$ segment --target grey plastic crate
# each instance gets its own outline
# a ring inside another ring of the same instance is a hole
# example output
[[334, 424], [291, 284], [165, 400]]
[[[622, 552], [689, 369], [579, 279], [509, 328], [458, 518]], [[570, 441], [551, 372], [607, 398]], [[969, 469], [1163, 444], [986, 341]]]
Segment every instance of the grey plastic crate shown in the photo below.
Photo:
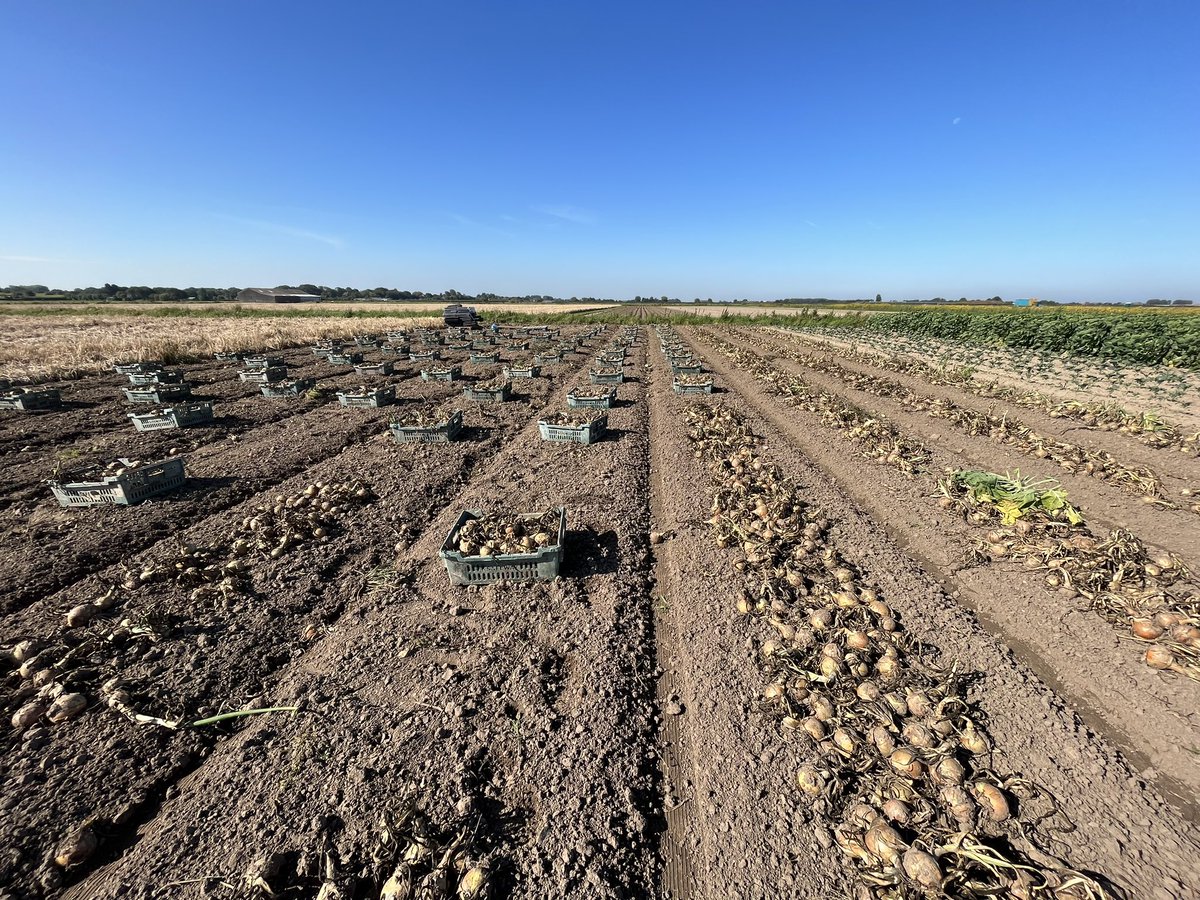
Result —
[[697, 361], [692, 360], [687, 362], [671, 363], [672, 372], [676, 374], [700, 374], [704, 372], [703, 365]]
[[560, 363], [562, 360], [562, 352], [545, 352], [534, 355], [534, 361], [536, 364], [543, 365]]
[[277, 366], [254, 370], [243, 370], [238, 373], [240, 381], [261, 384], [278, 382], [284, 380], [287, 375], [287, 371], [286, 367]]
[[315, 386], [315, 379], [309, 378], [299, 378], [291, 380], [276, 382], [272, 384], [260, 384], [260, 391], [264, 397], [273, 398], [293, 398], [298, 397]]
[[540, 367], [536, 365], [520, 367], [503, 367], [503, 373], [505, 378], [536, 378], [540, 376]]
[[571, 442], [589, 445], [602, 439], [607, 430], [607, 415], [602, 415], [591, 422], [575, 427], [553, 424], [541, 419], [538, 423], [540, 435], [543, 440], [554, 442]]
[[0, 409], [11, 409], [25, 411], [46, 410], [60, 407], [62, 402], [59, 390], [50, 388], [25, 388], [0, 394]]
[[392, 422], [389, 427], [392, 434], [397, 442], [442, 443], [453, 441], [461, 431], [463, 426], [463, 412], [455, 411], [445, 422], [435, 426], [426, 427], [410, 426], [403, 426]]
[[529, 343], [526, 341], [518, 341], [516, 342], [512, 342], [506, 345], [506, 349], [516, 351], [527, 351], [529, 348]]
[[403, 356], [408, 357], [411, 351], [409, 344], [395, 346], [385, 345], [379, 348], [379, 352], [384, 355]]
[[453, 366], [442, 369], [425, 369], [421, 370], [421, 378], [425, 381], [455, 381], [461, 378], [461, 367], [457, 366]]
[[454, 343], [447, 342], [446, 347], [447, 349], [459, 352], [464, 351], [469, 351], [473, 348], [469, 341], [459, 341]]
[[[482, 517], [483, 513], [477, 510], [464, 511], [451, 529], [439, 553], [452, 583], [458, 585], [486, 584], [501, 581], [527, 582], [532, 581], [549, 581], [558, 576], [562, 562], [566, 529], [565, 508], [558, 508], [559, 524], [556, 543], [529, 554], [502, 554], [491, 556], [464, 556], [457, 548], [457, 535], [462, 526], [471, 519]], [[521, 516], [530, 519], [540, 518], [538, 513]]]
[[394, 364], [390, 361], [382, 361], [377, 363], [365, 363], [354, 366], [355, 372], [360, 375], [391, 375], [394, 371]]
[[605, 373], [594, 371], [589, 371], [589, 382], [593, 384], [619, 384], [624, 383], [625, 377], [623, 372]]
[[471, 342], [471, 348], [478, 350], [486, 350], [497, 345], [498, 341], [495, 337], [487, 336], [485, 337], [477, 338]]
[[499, 354], [494, 352], [489, 353], [471, 353], [469, 357], [469, 362], [477, 364], [495, 364], [499, 362]]
[[78, 507], [113, 504], [120, 505], [133, 505], [151, 497], [177, 489], [182, 486], [185, 480], [183, 458], [179, 457], [145, 465], [120, 475], [105, 476], [96, 481], [59, 482], [52, 480], [48, 482], [61, 507]]
[[625, 353], [616, 353], [609, 351], [599, 353], [596, 357], [596, 361], [603, 366], [624, 366], [626, 359]]
[[339, 343], [334, 344], [318, 344], [311, 349], [314, 356], [323, 357], [327, 358], [332, 353], [339, 353], [344, 350], [344, 346]]
[[690, 394], [712, 394], [714, 386], [712, 380], [699, 384], [684, 384], [675, 379], [673, 382], [673, 388], [676, 393], [681, 395]]
[[477, 389], [470, 385], [464, 386], [464, 396], [468, 399], [478, 402], [505, 402], [511, 398], [511, 385], [506, 382], [496, 389]]
[[386, 337], [390, 342], [403, 341], [409, 340], [410, 336], [408, 331], [402, 329], [400, 330], [392, 330], [385, 332]]
[[230, 361], [241, 362], [246, 358], [246, 354], [241, 352], [231, 351], [224, 352], [220, 351], [214, 353], [214, 359], [221, 361]]
[[247, 370], [257, 371], [272, 368], [285, 366], [285, 360], [281, 357], [259, 356], [244, 357], [243, 364]]
[[579, 396], [573, 391], [567, 394], [567, 403], [569, 407], [578, 408], [590, 408], [611, 409], [617, 397], [616, 387], [610, 389], [606, 395], [597, 398], [591, 397], [583, 397]]
[[340, 404], [346, 407], [369, 408], [376, 408], [389, 405], [395, 402], [395, 388], [390, 385], [362, 393], [356, 392], [338, 392], [337, 396]]
[[198, 402], [189, 404], [182, 404], [156, 411], [142, 414], [129, 413], [128, 417], [132, 420], [136, 430], [143, 432], [185, 427], [207, 423], [213, 421], [213, 412], [211, 402]]
[[191, 385], [186, 382], [182, 384], [156, 385], [124, 389], [124, 393], [128, 402], [135, 403], [164, 403], [187, 399], [191, 397]]
[[363, 353], [356, 351], [341, 351], [343, 352], [331, 353], [327, 356], [328, 363], [336, 365], [351, 365], [363, 362]]
[[179, 370], [157, 370], [143, 373], [131, 373], [127, 375], [131, 384], [135, 386], [141, 386], [159, 384], [181, 384], [184, 380], [183, 372]]
[[409, 354], [410, 361], [417, 361], [440, 360], [441, 356], [440, 351], [436, 350], [416, 351], [411, 351]]
[[125, 375], [136, 374], [144, 374], [149, 372], [161, 370], [163, 367], [161, 363], [154, 361], [115, 364], [113, 368], [116, 373]]
[[377, 347], [380, 343], [377, 335], [369, 334], [363, 335], [355, 335], [354, 339], [356, 346], [363, 347]]

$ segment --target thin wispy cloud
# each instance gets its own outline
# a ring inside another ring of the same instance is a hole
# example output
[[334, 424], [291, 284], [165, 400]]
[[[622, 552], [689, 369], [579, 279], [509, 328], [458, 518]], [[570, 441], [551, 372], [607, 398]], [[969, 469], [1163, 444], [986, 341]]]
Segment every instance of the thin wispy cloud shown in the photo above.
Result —
[[215, 217], [228, 221], [233, 222], [264, 231], [318, 242], [337, 248], [344, 247], [344, 241], [339, 237], [295, 227], [285, 224], [218, 213]]
[[804, 220], [805, 224], [813, 228], [818, 228], [817, 224], [809, 220]]
[[551, 205], [536, 205], [531, 208], [536, 212], [576, 224], [591, 225], [596, 223], [598, 217], [592, 211], [568, 205]]
[[954, 117], [952, 121], [952, 125], [958, 125], [961, 121], [961, 117]]
[[85, 264], [87, 261], [79, 260], [36, 256], [14, 255], [0, 255], [0, 261], [14, 263], [37, 264]]

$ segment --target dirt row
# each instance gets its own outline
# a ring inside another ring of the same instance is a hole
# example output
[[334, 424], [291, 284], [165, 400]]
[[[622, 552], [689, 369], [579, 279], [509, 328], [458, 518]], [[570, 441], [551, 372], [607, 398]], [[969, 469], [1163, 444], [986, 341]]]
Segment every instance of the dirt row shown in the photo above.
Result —
[[[1077, 867], [1107, 876], [1128, 897], [1179, 897], [1200, 891], [1193, 864], [1200, 834], [1117, 749], [1075, 714], [1073, 693], [1065, 700], [1031, 668], [1019, 642], [1014, 653], [1006, 633], [994, 633], [963, 607], [972, 598], [942, 574], [912, 549], [913, 521], [933, 516], [907, 504], [913, 494], [893, 493], [890, 474], [881, 466], [862, 461], [778, 402], [701, 343], [692, 343], [728, 392], [716, 395], [766, 435], [769, 457], [810, 491], [810, 500], [833, 522], [838, 548], [867, 574], [907, 627], [945, 659], [957, 659], [972, 672], [971, 700], [980, 702], [998, 751], [996, 770], [1017, 771], [1049, 788], [1075, 827], [1056, 850]], [[712, 683], [755, 687], [749, 660], [765, 635], [736, 613], [733, 602], [739, 583], [728, 559], [722, 562], [700, 546], [707, 540], [707, 505], [676, 511], [675, 537], [661, 554], [669, 559], [673, 540], [690, 537], [673, 564], [681, 574], [695, 566], [705, 587], [698, 591], [701, 602], [674, 606], [681, 646], [689, 651], [695, 694], [682, 697], [698, 705], [702, 714], [688, 723], [687, 738], [703, 746], [706, 736], [719, 726], [723, 703]], [[757, 809], [759, 821], [768, 818], [773, 799], [781, 808], [773, 829], [784, 829], [778, 847], [802, 848], [801, 858], [772, 869], [771, 837], [730, 856], [730, 860], [754, 859], [752, 873], [764, 864], [767, 888], [760, 893], [739, 889], [736, 896], [776, 896], [783, 869], [802, 880], [794, 893], [809, 896], [834, 895], [827, 882], [839, 878], [841, 859], [835, 849], [823, 852], [801, 827], [806, 812], [790, 782], [809, 745], [802, 736], [789, 739], [775, 731], [769, 742], [776, 755], [743, 759], [761, 792], [748, 791], [742, 803]], [[700, 468], [678, 428], [656, 429], [656, 439], [671, 448], [673, 482]], [[756, 726], [753, 702], [755, 690], [742, 693], [747, 732]], [[726, 777], [733, 764], [696, 754], [701, 770], [708, 764]], [[720, 880], [737, 877], [728, 859], [713, 890], [697, 896], [724, 896]], [[730, 827], [735, 840], [755, 830], [753, 816], [745, 828]], [[994, 578], [988, 588], [998, 594]]]
[[1200, 781], [1194, 759], [1200, 748], [1200, 722], [1194, 715], [1198, 685], [1184, 678], [1160, 674], [1141, 664], [1142, 648], [1079, 603], [1049, 590], [1041, 576], [1010, 563], [974, 566], [971, 552], [982, 531], [939, 508], [936, 479], [942, 470], [963, 465], [952, 450], [934, 445], [928, 475], [909, 480], [894, 468], [862, 457], [854, 443], [822, 426], [817, 417], [766, 394], [755, 380], [691, 335], [715, 371], [748, 396], [768, 422], [823, 469], [835, 475], [848, 493], [902, 546], [942, 582], [961, 604], [972, 610], [1046, 681], [1065, 695], [1089, 725], [1121, 747], [1144, 778], [1157, 785], [1193, 821], [1197, 815], [1195, 793]]
[[[60, 452], [52, 439], [29, 460], [13, 468], [9, 485], [22, 499], [12, 499], [1, 513], [0, 543], [11, 548], [10, 565], [0, 576], [3, 611], [18, 608], [161, 540], [173, 521], [194, 521], [237, 504], [344, 448], [368, 439], [382, 431], [391, 412], [407, 405], [460, 397], [461, 383], [425, 382], [416, 377], [420, 364], [406, 363], [396, 377], [382, 379], [396, 387], [398, 407], [370, 410], [342, 408], [334, 401], [267, 399], [258, 394], [257, 387], [239, 382], [230, 364], [219, 387], [205, 388], [205, 396], [230, 398], [216, 404], [213, 426], [138, 434], [125, 419], [118, 385], [96, 387], [87, 379], [87, 391], [102, 391], [115, 424], [107, 431], [102, 421], [84, 438]], [[54, 457], [61, 453], [82, 459], [128, 456], [145, 459], [165, 458], [172, 449], [183, 451], [189, 480], [183, 489], [159, 501], [128, 509], [100, 508], [80, 510], [61, 509], [54, 503], [43, 480], [54, 471]], [[351, 370], [333, 369], [306, 349], [291, 354], [296, 375], [323, 375], [321, 382], [336, 391], [360, 383]], [[560, 379], [580, 370], [582, 357], [573, 362], [546, 367], [547, 378]], [[60, 423], [54, 413], [29, 421], [57, 436]], [[489, 414], [468, 414], [467, 426], [487, 432]], [[467, 367], [469, 374], [492, 375], [499, 367]], [[518, 384], [516, 402], [535, 400]], [[122, 541], [110, 539], [114, 528], [120, 528]], [[106, 375], [94, 380], [113, 381]]]
[[[485, 460], [499, 452], [554, 394], [557, 409], [571, 380], [541, 378], [518, 390], [530, 402], [511, 402], [490, 409], [468, 407], [465, 440], [447, 446], [395, 445], [379, 423], [388, 410], [338, 410], [377, 419], [367, 437], [270, 488], [268, 496], [302, 491], [306, 484], [360, 474], [391, 501], [370, 503], [329, 541], [255, 569], [246, 597], [230, 603], [196, 604], [186, 589], [167, 584], [134, 595], [112, 612], [124, 622], [153, 623], [154, 633], [119, 648], [121, 652], [97, 663], [106, 676], [116, 670], [134, 688], [138, 707], [160, 716], [200, 717], [259, 703], [259, 695], [278, 679], [278, 672], [340, 618], [350, 598], [402, 578], [387, 566], [396, 545], [406, 546]], [[8, 736], [3, 765], [25, 790], [6, 799], [9, 808], [27, 811], [12, 823], [20, 836], [5, 844], [24, 851], [5, 861], [16, 873], [39, 865], [66, 823], [86, 821], [87, 812], [101, 816], [107, 855], [118, 854], [139, 822], [153, 817], [165, 788], [200, 762], [220, 729], [204, 735], [134, 727], [106, 710], [64, 728], [36, 728]], [[9, 639], [55, 632], [66, 609], [99, 594], [121, 574], [116, 570], [82, 580], [60, 594], [47, 597], [5, 620], [3, 633]], [[198, 547], [228, 539], [232, 527], [264, 499], [261, 494], [226, 512], [201, 518], [181, 537]], [[173, 537], [129, 561], [136, 570], [172, 558]], [[40, 875], [54, 891], [54, 868], [42, 865]], [[465, 406], [459, 396], [443, 400], [444, 408]], [[11, 713], [19, 694], [9, 693], [4, 706]], [[6, 682], [6, 691], [17, 691], [19, 678]], [[90, 678], [92, 700], [101, 677]], [[61, 788], [67, 782], [79, 783], [73, 791]], [[71, 748], [92, 748], [81, 755]]]
[[[836, 393], [854, 405], [880, 415], [928, 447], [943, 449], [954, 457], [954, 468], [979, 468], [999, 472], [1019, 470], [1055, 478], [1066, 489], [1073, 504], [1101, 528], [1124, 528], [1144, 536], [1148, 543], [1179, 555], [1192, 568], [1200, 564], [1200, 520], [1188, 508], [1160, 509], [1104, 480], [1081, 473], [1066, 472], [1052, 461], [1039, 459], [984, 435], [972, 436], [943, 419], [936, 419], [910, 409], [891, 398], [874, 396], [788, 356], [788, 351], [772, 336], [756, 332], [729, 335], [729, 339], [738, 346], [754, 350], [781, 370], [798, 374], [811, 385]], [[1177, 498], [1179, 488], [1197, 484], [1200, 462], [1172, 454], [1171, 476], [1155, 463], [1153, 468], [1162, 477], [1168, 498]], [[1005, 409], [999, 413], [1023, 422], [1021, 410]], [[1073, 443], [1080, 439], [1077, 435], [1056, 435], [1048, 430], [1047, 436], [1060, 436]], [[976, 408], [973, 403], [958, 403], [965, 408]]]
[[772, 328], [759, 331], [764, 337], [773, 340], [783, 354], [789, 351], [812, 355], [819, 359], [831, 361], [851, 371], [894, 381], [906, 388], [922, 394], [945, 399], [961, 407], [1021, 421], [1046, 436], [1072, 442], [1089, 450], [1107, 451], [1128, 464], [1150, 468], [1173, 480], [1173, 487], [1188, 487], [1200, 479], [1200, 458], [1172, 450], [1152, 447], [1142, 442], [1137, 435], [1089, 426], [1071, 417], [1052, 417], [1042, 409], [1021, 405], [997, 398], [979, 396], [961, 387], [931, 382], [917, 375], [900, 372], [840, 352], [826, 344], [812, 342], [802, 333]]

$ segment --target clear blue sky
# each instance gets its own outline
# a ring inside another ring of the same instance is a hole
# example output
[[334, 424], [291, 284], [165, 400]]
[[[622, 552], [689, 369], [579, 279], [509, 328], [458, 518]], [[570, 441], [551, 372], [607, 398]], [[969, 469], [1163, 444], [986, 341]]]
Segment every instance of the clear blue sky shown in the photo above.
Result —
[[988, 296], [1088, 299], [1200, 298], [1200, 3], [1190, 2], [682, 2], [353, 2], [9, 0], [0, 4], [0, 283], [246, 286], [289, 283], [613, 297]]

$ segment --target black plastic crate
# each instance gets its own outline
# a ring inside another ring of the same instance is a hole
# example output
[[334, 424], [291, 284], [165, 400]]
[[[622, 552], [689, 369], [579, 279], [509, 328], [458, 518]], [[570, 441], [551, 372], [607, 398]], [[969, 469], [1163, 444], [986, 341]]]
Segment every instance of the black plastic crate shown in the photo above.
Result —
[[260, 385], [260, 391], [264, 397], [273, 398], [294, 398], [300, 396], [315, 386], [315, 379], [309, 378], [299, 378], [295, 379]]

